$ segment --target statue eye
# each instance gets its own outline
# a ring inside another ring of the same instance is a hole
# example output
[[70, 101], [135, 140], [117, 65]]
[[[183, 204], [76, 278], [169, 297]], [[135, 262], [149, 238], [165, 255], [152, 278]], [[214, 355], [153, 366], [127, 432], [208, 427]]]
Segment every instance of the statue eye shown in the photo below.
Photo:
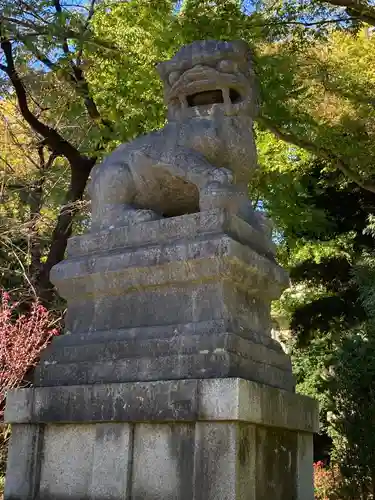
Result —
[[182, 74], [178, 71], [172, 71], [169, 75], [169, 82], [171, 86], [178, 80], [181, 75]]
[[220, 71], [226, 73], [233, 73], [239, 70], [236, 62], [229, 60], [223, 60], [218, 63], [217, 68]]

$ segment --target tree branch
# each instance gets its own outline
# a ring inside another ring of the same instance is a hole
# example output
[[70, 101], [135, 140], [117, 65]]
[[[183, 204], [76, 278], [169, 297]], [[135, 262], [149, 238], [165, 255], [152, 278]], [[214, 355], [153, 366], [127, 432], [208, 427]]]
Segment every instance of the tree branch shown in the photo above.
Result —
[[251, 24], [252, 27], [261, 27], [278, 26], [282, 26], [297, 25], [307, 27], [317, 26], [321, 26], [327, 24], [333, 24], [350, 21], [357, 18], [351, 17], [342, 18], [328, 19], [313, 22], [293, 21], [272, 21], [256, 24]]
[[328, 0], [328, 2], [324, 1], [324, 3], [329, 3], [333, 5], [346, 8], [347, 13], [351, 16], [354, 16], [359, 19], [368, 24], [375, 25], [375, 6], [372, 6], [365, 2], [358, 0]]
[[[91, 2], [89, 11], [82, 33], [82, 37], [86, 32], [87, 30], [95, 11], [95, 4], [96, 0], [91, 0]], [[83, 45], [82, 41], [81, 41], [76, 60], [77, 62], [77, 66], [81, 66], [81, 61], [83, 50]]]
[[19, 0], [18, 1], [21, 7], [22, 5], [22, 10], [23, 12], [27, 11], [31, 16], [37, 19], [43, 23], [46, 23], [46, 20], [40, 15], [38, 13], [35, 9], [31, 8], [27, 1]]
[[51, 165], [55, 156], [63, 156], [69, 161], [71, 176], [69, 189], [66, 195], [66, 201], [59, 214], [52, 234], [50, 247], [46, 262], [41, 267], [37, 280], [39, 295], [45, 303], [50, 303], [54, 296], [53, 286], [49, 280], [49, 275], [51, 268], [63, 259], [68, 239], [72, 232], [72, 225], [75, 214], [79, 208], [90, 172], [97, 158], [89, 158], [83, 155], [71, 144], [67, 141], [54, 129], [41, 122], [29, 109], [26, 90], [15, 68], [11, 41], [0, 34], [0, 45], [4, 53], [7, 65], [4, 69], [14, 87], [20, 111], [22, 116], [35, 132], [44, 138], [43, 143], [54, 153], [50, 158]]
[[19, 41], [23, 42], [24, 44], [36, 58], [51, 70], [57, 70], [58, 68], [57, 64], [52, 61], [46, 56], [41, 52], [39, 50], [34, 44], [31, 47], [28, 42], [28, 36], [26, 37], [27, 36], [18, 35], [17, 37]]
[[[54, 8], [55, 6], [56, 13], [60, 22], [61, 22], [62, 16], [62, 10], [60, 2], [60, 0], [53, 0]], [[63, 51], [67, 56], [70, 55], [70, 52], [67, 39], [65, 36], [63, 39], [62, 47]]]
[[0, 162], [1, 160], [12, 173], [15, 173], [15, 171], [13, 167], [6, 159], [1, 156], [0, 157]]
[[292, 144], [308, 151], [315, 155], [332, 163], [349, 179], [364, 189], [375, 194], [375, 184], [362, 178], [362, 177], [351, 169], [343, 160], [324, 148], [321, 148], [310, 142], [304, 139], [301, 139], [290, 133], [280, 130], [270, 119], [263, 117], [259, 117], [258, 122], [271, 132], [278, 138], [285, 142]]
[[3, 15], [1, 17], [2, 22], [6, 22], [17, 25], [21, 26], [24, 28], [26, 28], [34, 30], [39, 33], [39, 26], [35, 24], [21, 19], [10, 17]]
[[[1, 22], [7, 23], [7, 27], [13, 35], [12, 38], [16, 38], [20, 35], [28, 37], [31, 36], [40, 36], [50, 34], [57, 40], [63, 40], [68, 38], [79, 41], [82, 39], [82, 34], [70, 28], [65, 26], [64, 33], [60, 34], [55, 30], [52, 34], [50, 29], [47, 29], [47, 25], [43, 27], [17, 18], [1, 15]], [[112, 51], [118, 51], [117, 47], [108, 42], [98, 39], [92, 34], [90, 34], [90, 38], [86, 40], [86, 42], [100, 48]], [[24, 34], [21, 33], [15, 28], [16, 26], [24, 28]], [[31, 30], [31, 32], [27, 32], [27, 30]]]
[[[109, 121], [102, 118], [94, 100], [90, 94], [89, 86], [84, 76], [82, 69], [79, 65], [83, 49], [82, 45], [78, 51], [77, 64], [71, 59], [71, 55], [66, 37], [65, 39], [64, 37], [62, 46], [64, 54], [70, 58], [70, 65], [73, 72], [69, 74], [70, 80], [75, 86], [77, 92], [82, 98], [88, 114], [91, 119], [107, 128], [111, 132], [113, 132], [113, 126]], [[84, 35], [91, 19], [94, 13], [95, 0], [91, 0], [91, 4], [89, 13], [83, 31], [81, 35]], [[58, 17], [61, 19], [62, 11], [60, 0], [52, 0]]]
[[29, 249], [31, 258], [30, 267], [30, 274], [37, 284], [39, 276], [43, 267], [41, 260], [42, 252], [42, 244], [38, 229], [38, 221], [40, 220], [43, 203], [44, 193], [44, 186], [46, 179], [45, 172], [52, 167], [53, 163], [56, 158], [56, 154], [52, 152], [46, 162], [44, 152], [44, 147], [42, 143], [37, 147], [40, 162], [39, 167], [40, 175], [32, 187], [29, 194], [30, 219], [29, 232]]
[[53, 151], [66, 157], [70, 163], [78, 160], [81, 156], [75, 147], [63, 138], [55, 129], [51, 128], [39, 120], [29, 109], [26, 90], [15, 68], [11, 42], [5, 38], [0, 38], [0, 45], [4, 53], [7, 65], [3, 70], [5, 71], [11, 81], [16, 93], [19, 106], [22, 115], [26, 122], [39, 134], [45, 139], [46, 143]]
[[[108, 121], [102, 118], [98, 109], [93, 99], [90, 95], [89, 87], [82, 70], [70, 60], [71, 71], [66, 71], [69, 83], [72, 84], [77, 93], [83, 100], [88, 114], [93, 121], [99, 122], [106, 127], [112, 132], [113, 128], [112, 124]], [[37, 59], [50, 69], [55, 71], [59, 68], [58, 64], [52, 61], [38, 50], [36, 46], [28, 47], [28, 48]], [[28, 46], [26, 37], [20, 36], [19, 40], [23, 42], [27, 46]]]

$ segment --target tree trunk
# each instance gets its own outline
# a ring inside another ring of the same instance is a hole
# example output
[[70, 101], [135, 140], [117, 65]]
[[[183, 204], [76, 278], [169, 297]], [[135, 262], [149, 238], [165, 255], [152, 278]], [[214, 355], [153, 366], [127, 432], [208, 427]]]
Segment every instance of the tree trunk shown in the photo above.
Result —
[[61, 209], [53, 232], [51, 238], [51, 244], [47, 259], [41, 269], [38, 280], [36, 284], [38, 294], [44, 304], [48, 305], [52, 302], [55, 296], [54, 288], [49, 278], [50, 271], [54, 265], [63, 260], [68, 240], [72, 233], [72, 226], [74, 218], [79, 208], [79, 202], [82, 200], [87, 182], [91, 171], [95, 163], [95, 159], [91, 159], [81, 156], [80, 160], [70, 164], [71, 170], [71, 182], [69, 190], [66, 197], [66, 201]]

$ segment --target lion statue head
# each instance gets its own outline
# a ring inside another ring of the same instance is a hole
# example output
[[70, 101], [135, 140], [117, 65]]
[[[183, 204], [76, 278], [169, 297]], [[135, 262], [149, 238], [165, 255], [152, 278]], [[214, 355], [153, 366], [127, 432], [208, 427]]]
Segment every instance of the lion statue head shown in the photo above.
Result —
[[246, 42], [240, 40], [230, 42], [209, 40], [207, 41], [196, 41], [180, 49], [171, 60], [157, 64], [157, 70], [164, 84], [165, 101], [168, 108], [168, 120], [181, 120], [194, 117], [208, 117], [218, 113], [224, 116], [245, 116], [253, 118], [257, 115], [258, 103], [252, 52]]

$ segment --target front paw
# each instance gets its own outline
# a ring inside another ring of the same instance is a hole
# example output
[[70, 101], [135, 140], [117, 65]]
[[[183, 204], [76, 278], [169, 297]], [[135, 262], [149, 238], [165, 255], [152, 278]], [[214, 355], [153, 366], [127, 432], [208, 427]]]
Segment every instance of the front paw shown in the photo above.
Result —
[[216, 183], [220, 184], [221, 185], [229, 185], [233, 183], [234, 178], [233, 173], [231, 170], [224, 168], [218, 168], [213, 170], [210, 176], [209, 180], [209, 184]]

